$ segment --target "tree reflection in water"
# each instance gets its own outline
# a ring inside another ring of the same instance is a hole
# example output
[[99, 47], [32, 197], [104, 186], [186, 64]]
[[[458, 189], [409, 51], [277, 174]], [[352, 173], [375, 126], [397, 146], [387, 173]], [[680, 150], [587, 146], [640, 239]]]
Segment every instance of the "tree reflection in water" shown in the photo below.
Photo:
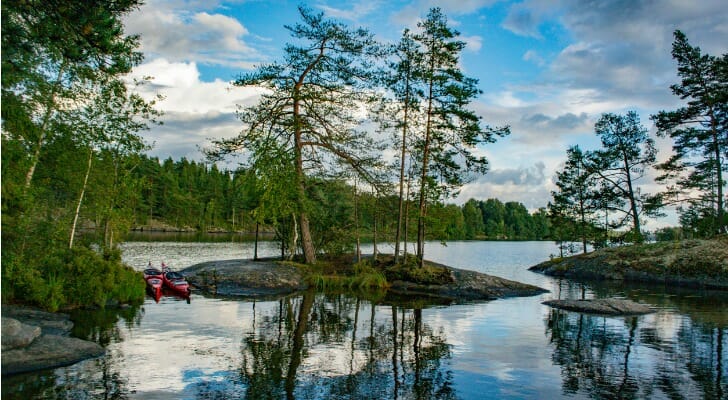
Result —
[[546, 334], [554, 348], [552, 358], [554, 364], [560, 366], [563, 383], [562, 388], [565, 395], [585, 394], [593, 398], [684, 398], [688, 397], [718, 399], [725, 398], [727, 391], [725, 359], [726, 355], [724, 327], [698, 323], [688, 318], [682, 318], [677, 328], [676, 337], [671, 337], [658, 329], [654, 323], [644, 323], [645, 317], [610, 318], [551, 309], [546, 322]]
[[[422, 309], [407, 309], [396, 306], [378, 308], [374, 302], [343, 295], [325, 295], [309, 292], [300, 297], [280, 299], [277, 313], [260, 317], [252, 332], [248, 332], [243, 340], [240, 376], [246, 398], [295, 399], [326, 398], [353, 399], [401, 399], [445, 399], [456, 398], [452, 385], [452, 373], [447, 366], [447, 361], [451, 356], [450, 348], [442, 334], [438, 334], [422, 319]], [[392, 312], [385, 315], [378, 315], [389, 308]]]

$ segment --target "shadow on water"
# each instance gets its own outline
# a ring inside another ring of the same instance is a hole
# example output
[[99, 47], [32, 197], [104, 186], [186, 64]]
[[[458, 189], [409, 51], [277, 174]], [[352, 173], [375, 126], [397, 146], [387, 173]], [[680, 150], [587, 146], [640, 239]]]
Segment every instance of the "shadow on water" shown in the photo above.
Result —
[[422, 309], [408, 309], [395, 306], [381, 307], [360, 298], [339, 294], [325, 294], [308, 292], [299, 297], [289, 297], [278, 300], [277, 312], [271, 315], [256, 316], [251, 330], [245, 333], [241, 346], [241, 364], [223, 380], [212, 385], [208, 382], [200, 382], [187, 387], [185, 391], [197, 398], [229, 398], [234, 395], [242, 398], [303, 399], [393, 399], [404, 398], [427, 399], [457, 399], [452, 384], [452, 373], [445, 366], [452, 353], [447, 341], [422, 319]]

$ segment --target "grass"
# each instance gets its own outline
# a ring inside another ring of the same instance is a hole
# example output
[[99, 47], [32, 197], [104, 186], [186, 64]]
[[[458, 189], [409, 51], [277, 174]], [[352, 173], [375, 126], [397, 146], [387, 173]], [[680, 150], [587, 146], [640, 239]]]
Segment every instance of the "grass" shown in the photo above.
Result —
[[380, 255], [375, 261], [370, 257], [355, 263], [353, 254], [334, 257], [322, 257], [314, 264], [305, 264], [294, 261], [283, 261], [282, 264], [293, 266], [302, 271], [307, 282], [311, 286], [323, 291], [347, 290], [352, 291], [381, 291], [390, 287], [391, 282], [398, 280], [427, 285], [434, 284], [447, 284], [453, 281], [450, 271], [445, 267], [427, 264], [421, 268], [415, 256], [409, 256], [405, 261], [395, 265], [392, 255]]

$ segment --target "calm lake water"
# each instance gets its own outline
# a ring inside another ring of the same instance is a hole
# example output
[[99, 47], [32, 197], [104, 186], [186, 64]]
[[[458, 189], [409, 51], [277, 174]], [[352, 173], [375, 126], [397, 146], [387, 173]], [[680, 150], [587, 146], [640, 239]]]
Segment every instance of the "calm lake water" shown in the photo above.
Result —
[[[657, 286], [586, 284], [557, 280], [527, 271], [529, 267], [558, 252], [554, 244], [545, 242], [453, 242], [444, 247], [437, 243], [427, 243], [427, 259], [537, 285], [551, 292], [538, 296], [456, 305], [428, 305], [425, 301], [394, 302], [382, 295], [355, 296], [340, 294], [308, 293], [263, 301], [212, 298], [193, 294], [189, 303], [174, 297], [163, 297], [159, 303], [150, 298], [139, 308], [78, 313], [74, 335], [100, 342], [107, 350], [106, 356], [55, 370], [2, 378], [2, 398], [260, 399], [554, 399], [561, 398], [728, 399], [728, 293], [666, 290]], [[130, 242], [124, 245], [124, 260], [137, 269], [164, 261], [179, 269], [204, 261], [252, 257], [252, 243]], [[638, 317], [600, 317], [554, 310], [540, 303], [551, 298], [584, 298], [621, 297], [648, 304], [658, 312]], [[276, 242], [262, 242], [260, 256], [280, 254]]]

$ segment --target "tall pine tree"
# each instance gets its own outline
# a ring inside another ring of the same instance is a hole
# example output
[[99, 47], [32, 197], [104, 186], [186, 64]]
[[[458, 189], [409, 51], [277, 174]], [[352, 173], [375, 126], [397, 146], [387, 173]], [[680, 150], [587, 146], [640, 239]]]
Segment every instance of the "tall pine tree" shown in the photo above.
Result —
[[725, 213], [725, 192], [728, 149], [728, 53], [718, 57], [701, 53], [700, 47], [691, 46], [685, 34], [678, 30], [674, 34], [672, 54], [678, 65], [677, 72], [681, 82], [671, 86], [673, 94], [687, 101], [686, 105], [673, 111], [661, 111], [652, 117], [657, 127], [659, 135], [671, 137], [674, 141], [673, 146], [674, 155], [659, 167], [664, 173], [660, 180], [675, 181], [676, 187], [672, 194], [680, 197], [689, 203], [682, 215], [693, 221], [691, 225], [698, 225], [702, 219], [708, 227], [704, 233], [710, 235], [728, 230], [728, 223]]

